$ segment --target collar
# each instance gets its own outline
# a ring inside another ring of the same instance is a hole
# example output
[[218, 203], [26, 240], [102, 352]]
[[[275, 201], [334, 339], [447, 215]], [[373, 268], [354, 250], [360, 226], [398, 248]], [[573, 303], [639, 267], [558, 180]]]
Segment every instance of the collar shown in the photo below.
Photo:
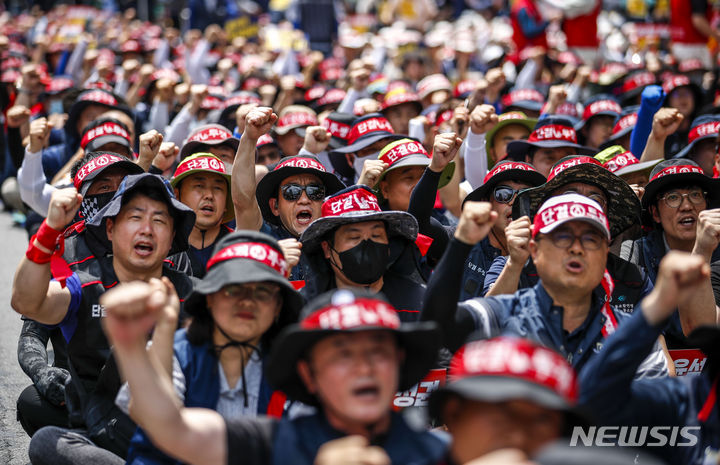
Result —
[[[540, 279], [534, 287], [538, 303], [542, 311], [549, 311], [554, 305], [553, 299], [547, 292]], [[605, 301], [605, 293], [600, 283], [592, 292], [590, 312], [589, 314], [592, 314], [596, 312], [601, 308]]]

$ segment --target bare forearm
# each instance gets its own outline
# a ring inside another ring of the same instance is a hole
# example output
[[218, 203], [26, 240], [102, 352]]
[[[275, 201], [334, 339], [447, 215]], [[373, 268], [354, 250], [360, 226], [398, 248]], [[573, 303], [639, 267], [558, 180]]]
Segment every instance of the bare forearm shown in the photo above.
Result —
[[652, 131], [651, 133], [641, 157], [640, 162], [650, 161], [664, 158], [664, 150], [665, 138], [659, 138], [653, 135]]
[[523, 264], [516, 264], [509, 258], [495, 283], [494, 283], [487, 293], [485, 297], [495, 296], [515, 293], [518, 289], [519, 282], [523, 267]]
[[[216, 433], [224, 433], [224, 423], [217, 413], [200, 409], [186, 409], [177, 404], [170, 380], [161, 373], [163, 369], [158, 360], [146, 351], [143, 344], [137, 344], [132, 347], [115, 346], [114, 349], [121, 373], [129, 383], [131, 393], [135, 393], [132, 407], [133, 417], [150, 436], [155, 444], [165, 452], [190, 463], [225, 464], [225, 435]], [[215, 433], [212, 437], [207, 432]]]
[[253, 139], [244, 133], [240, 141], [233, 166], [232, 177], [232, 197], [235, 210], [236, 223], [238, 229], [244, 229], [259, 230], [262, 225], [262, 216], [255, 195], [256, 184], [255, 171], [255, 153], [257, 140]]
[[160, 363], [165, 373], [172, 378], [173, 360], [173, 354], [174, 334], [177, 326], [177, 322], [168, 322], [158, 323], [154, 329], [152, 339], [152, 345], [147, 349]]
[[45, 264], [39, 264], [32, 262], [25, 257], [22, 257], [15, 274], [13, 284], [11, 302], [12, 308], [17, 312], [27, 317], [43, 323], [58, 323], [44, 321], [41, 312], [48, 291], [49, 283], [52, 277], [49, 263]]

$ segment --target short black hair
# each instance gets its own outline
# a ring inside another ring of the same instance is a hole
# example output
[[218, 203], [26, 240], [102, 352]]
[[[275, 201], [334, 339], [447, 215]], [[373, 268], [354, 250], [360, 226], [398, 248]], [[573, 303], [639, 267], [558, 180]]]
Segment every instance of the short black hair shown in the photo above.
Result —
[[143, 196], [155, 201], [161, 202], [167, 206], [169, 215], [173, 220], [173, 230], [180, 220], [178, 213], [175, 208], [168, 199], [166, 195], [162, 190], [162, 187], [153, 185], [147, 186], [140, 185], [124, 193], [121, 200], [121, 210], [129, 203], [136, 198], [140, 196]]

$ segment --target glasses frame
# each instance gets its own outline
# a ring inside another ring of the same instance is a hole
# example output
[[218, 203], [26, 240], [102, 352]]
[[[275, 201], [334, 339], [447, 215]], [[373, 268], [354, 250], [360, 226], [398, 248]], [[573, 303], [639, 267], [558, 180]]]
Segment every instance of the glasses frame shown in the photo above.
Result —
[[[686, 197], [691, 205], [695, 206], [700, 204], [703, 202], [694, 202], [690, 196], [694, 194], [699, 192], [702, 196], [702, 200], [707, 204], [707, 198], [708, 192], [704, 191], [700, 189], [701, 190], [695, 190], [691, 192], [685, 193], [681, 193], [674, 191], [667, 192], [657, 199], [662, 200], [668, 208], [677, 209], [683, 204]], [[668, 194], [674, 194], [680, 195], [680, 202], [675, 206], [671, 205], [667, 198]]]
[[[326, 189], [323, 184], [313, 183], [302, 185], [295, 183], [290, 183], [280, 186], [281, 194], [286, 201], [293, 202], [299, 200], [302, 196], [304, 191], [310, 201], [324, 201], [326, 194]], [[288, 190], [292, 188], [299, 188], [300, 192], [298, 196], [293, 198], [289, 195]], [[312, 194], [309, 192], [308, 188], [317, 188], [321, 195]]]

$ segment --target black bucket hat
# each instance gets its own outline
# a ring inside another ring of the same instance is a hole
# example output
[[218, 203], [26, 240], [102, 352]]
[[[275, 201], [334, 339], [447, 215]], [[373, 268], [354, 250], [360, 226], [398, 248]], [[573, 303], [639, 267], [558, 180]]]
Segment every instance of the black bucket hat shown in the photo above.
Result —
[[577, 134], [571, 121], [565, 118], [559, 117], [548, 117], [539, 121], [530, 135], [527, 140], [519, 140], [511, 141], [507, 146], [507, 158], [511, 160], [524, 161], [526, 156], [532, 149], [539, 148], [550, 148], [569, 147], [575, 149], [576, 154], [587, 155], [593, 155], [596, 151], [589, 147], [582, 146], [577, 143]]
[[708, 207], [713, 204], [717, 203], [720, 186], [720, 182], [704, 174], [703, 170], [692, 160], [681, 158], [674, 158], [672, 159], [663, 161], [657, 164], [650, 174], [650, 179], [648, 183], [645, 187], [645, 192], [642, 199], [642, 222], [647, 226], [653, 226], [654, 224], [649, 209], [650, 205], [654, 204], [659, 193], [674, 185], [678, 186], [687, 185], [698, 185], [708, 193]]
[[[429, 414], [443, 424], [442, 411], [447, 400], [453, 395], [469, 400], [496, 403], [520, 399], [529, 401], [545, 408], [564, 412], [571, 421], [582, 416], [577, 409], [579, 394], [579, 388], [576, 374], [572, 366], [560, 354], [529, 340], [511, 336], [503, 336], [494, 339], [470, 342], [463, 347], [454, 355], [450, 364], [448, 383], [431, 394], [429, 402]], [[528, 361], [524, 364], [514, 364], [512, 360], [521, 360]]]
[[673, 158], [690, 158], [695, 145], [704, 140], [715, 140], [720, 132], [720, 115], [713, 114], [711, 115], [701, 115], [693, 120], [688, 137], [688, 145], [673, 156]]
[[270, 384], [275, 388], [287, 394], [288, 398], [300, 401], [309, 405], [318, 405], [318, 401], [306, 388], [297, 372], [297, 362], [303, 358], [314, 344], [326, 337], [342, 333], [377, 330], [385, 330], [393, 332], [397, 337], [399, 345], [405, 351], [405, 359], [401, 362], [398, 391], [407, 390], [421, 380], [434, 365], [440, 345], [440, 333], [433, 322], [401, 323], [397, 312], [381, 294], [376, 294], [364, 289], [354, 288], [329, 291], [315, 298], [303, 308], [301, 321], [285, 329], [275, 341], [266, 366], [266, 375]]
[[613, 127], [612, 134], [606, 141], [601, 144], [599, 148], [601, 151], [616, 144], [616, 141], [630, 133], [634, 128], [637, 122], [639, 106], [631, 106], [623, 109], [623, 111], [617, 119]]
[[621, 178], [603, 167], [599, 161], [591, 157], [583, 156], [570, 156], [562, 159], [553, 166], [549, 174], [547, 182], [540, 186], [523, 190], [518, 195], [513, 205], [513, 218], [517, 219], [526, 214], [532, 220], [544, 201], [551, 196], [553, 192], [565, 185], [576, 182], [594, 185], [600, 188], [606, 193], [607, 201], [606, 214], [609, 220], [611, 234], [613, 238], [621, 233], [631, 226], [638, 223], [641, 210], [640, 201], [630, 186]]
[[[328, 146], [330, 150], [338, 149], [346, 145], [348, 136], [353, 122], [356, 118], [355, 116], [349, 113], [345, 113], [333, 111], [322, 120], [322, 124], [331, 134], [331, 139]], [[295, 130], [300, 137], [305, 137], [306, 132], [306, 128], [299, 128]]]
[[611, 116], [616, 119], [619, 117], [622, 112], [622, 108], [612, 95], [606, 94], [597, 94], [590, 98], [585, 104], [582, 119], [575, 127], [576, 131], [580, 131], [590, 120], [592, 118], [596, 116]]
[[175, 236], [168, 255], [188, 250], [188, 237], [195, 223], [195, 216], [194, 211], [176, 199], [169, 181], [158, 175], [143, 173], [144, 174], [130, 175], [125, 177], [110, 202], [91, 218], [86, 224], [87, 229], [99, 238], [103, 238], [108, 250], [112, 249], [110, 242], [106, 236], [106, 220], [117, 216], [121, 209], [123, 197], [134, 190], [145, 187], [155, 188], [164, 195], [164, 199], [174, 219], [174, 226]]
[[193, 292], [184, 307], [191, 316], [196, 316], [200, 313], [206, 311], [205, 296], [218, 291], [227, 285], [260, 282], [271, 282], [279, 285], [283, 296], [283, 305], [280, 318], [280, 323], [290, 324], [296, 321], [304, 300], [288, 280], [286, 263], [282, 249], [275, 238], [263, 233], [246, 230], [239, 230], [225, 236], [215, 245], [212, 255], [207, 264], [207, 273], [201, 280], [195, 279]]
[[511, 181], [522, 182], [534, 187], [544, 184], [547, 179], [535, 169], [532, 165], [523, 162], [505, 161], [501, 161], [486, 175], [481, 186], [471, 192], [463, 201], [463, 206], [466, 201], [483, 201], [488, 199], [492, 190], [498, 185], [505, 181]]
[[280, 221], [279, 217], [273, 214], [269, 204], [269, 199], [277, 197], [279, 188], [283, 180], [291, 176], [302, 174], [310, 174], [318, 177], [325, 187], [326, 195], [331, 195], [345, 188], [345, 185], [334, 174], [327, 172], [322, 164], [316, 157], [308, 155], [299, 155], [297, 156], [283, 158], [272, 170], [261, 179], [256, 188], [256, 198], [264, 220], [269, 223], [279, 225]]

